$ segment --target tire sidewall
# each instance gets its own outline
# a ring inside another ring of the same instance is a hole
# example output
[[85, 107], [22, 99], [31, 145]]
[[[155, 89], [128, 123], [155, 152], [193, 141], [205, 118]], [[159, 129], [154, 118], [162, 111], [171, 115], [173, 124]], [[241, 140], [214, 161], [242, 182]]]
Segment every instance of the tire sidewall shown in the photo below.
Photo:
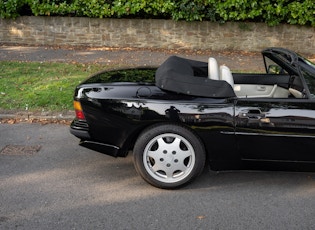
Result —
[[[200, 174], [203, 170], [205, 162], [205, 152], [204, 147], [200, 139], [191, 131], [187, 128], [179, 125], [171, 124], [160, 124], [148, 128], [143, 131], [139, 136], [136, 142], [134, 147], [133, 154], [134, 165], [136, 170], [144, 180], [156, 187], [172, 189], [186, 184], [191, 181]], [[162, 134], [166, 134], [167, 133], [175, 134], [185, 138], [189, 142], [193, 149], [195, 156], [195, 160], [194, 165], [192, 169], [186, 177], [179, 181], [171, 183], [164, 182], [156, 179], [151, 176], [146, 169], [145, 164], [143, 160], [144, 156], [144, 151], [149, 142], [156, 137]]]

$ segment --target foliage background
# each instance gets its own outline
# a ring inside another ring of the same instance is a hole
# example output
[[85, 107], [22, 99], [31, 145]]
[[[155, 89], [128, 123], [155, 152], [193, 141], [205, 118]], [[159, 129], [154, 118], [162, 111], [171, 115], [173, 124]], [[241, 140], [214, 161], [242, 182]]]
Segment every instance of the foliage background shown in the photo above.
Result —
[[289, 0], [184, 0], [180, 1], [176, 0], [0, 0], [0, 18], [15, 18], [22, 15], [49, 16], [67, 16], [82, 17], [105, 18], [109, 17], [114, 18], [154, 18], [193, 21], [210, 21], [223, 23], [229, 21], [241, 21], [264, 22], [271, 26], [281, 23], [315, 26], [315, 7], [314, 0], [295, 1]]

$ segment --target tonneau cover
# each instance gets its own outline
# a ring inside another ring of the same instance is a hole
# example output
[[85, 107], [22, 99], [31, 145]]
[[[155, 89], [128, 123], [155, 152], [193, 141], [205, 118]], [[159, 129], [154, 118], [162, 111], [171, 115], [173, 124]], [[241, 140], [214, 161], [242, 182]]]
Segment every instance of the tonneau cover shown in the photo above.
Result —
[[158, 68], [156, 72], [155, 79], [156, 85], [162, 89], [174, 92], [179, 93], [196, 96], [206, 97], [221, 98], [234, 97], [236, 96], [230, 84], [225, 81], [219, 80], [212, 80], [207, 77], [208, 69], [208, 63], [204, 62], [187, 59], [175, 56], [171, 56]]

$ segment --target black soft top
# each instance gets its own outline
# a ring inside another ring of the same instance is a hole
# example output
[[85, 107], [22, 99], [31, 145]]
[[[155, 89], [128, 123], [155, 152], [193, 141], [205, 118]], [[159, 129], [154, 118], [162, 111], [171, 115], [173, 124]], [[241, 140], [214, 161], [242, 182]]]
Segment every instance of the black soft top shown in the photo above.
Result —
[[178, 57], [176, 56], [171, 56], [157, 69], [155, 77], [155, 82], [158, 87], [162, 89], [178, 93], [195, 96], [207, 97], [220, 98], [235, 97], [235, 94], [230, 84], [225, 81], [219, 80], [213, 80], [208, 78], [208, 63], [206, 62], [197, 61]]

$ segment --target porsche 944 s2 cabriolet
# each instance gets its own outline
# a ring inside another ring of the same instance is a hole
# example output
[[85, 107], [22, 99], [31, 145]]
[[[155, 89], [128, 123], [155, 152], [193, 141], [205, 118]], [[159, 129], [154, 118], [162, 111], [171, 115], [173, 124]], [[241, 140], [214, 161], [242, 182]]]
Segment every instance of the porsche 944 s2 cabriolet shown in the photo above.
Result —
[[219, 66], [215, 58], [211, 58], [206, 62], [192, 60], [171, 56], [159, 68], [139, 68], [105, 71], [95, 74], [75, 88], [74, 103], [76, 117], [73, 121], [70, 128], [71, 133], [80, 139], [80, 145], [117, 157], [125, 157], [132, 149], [135, 168], [144, 180], [159, 188], [175, 188], [191, 181], [203, 171], [205, 163], [209, 163], [211, 170], [252, 169], [293, 170], [311, 171], [315, 169], [315, 67], [313, 63], [292, 51], [281, 48], [269, 48], [262, 51], [266, 73], [232, 73], [227, 66]]

